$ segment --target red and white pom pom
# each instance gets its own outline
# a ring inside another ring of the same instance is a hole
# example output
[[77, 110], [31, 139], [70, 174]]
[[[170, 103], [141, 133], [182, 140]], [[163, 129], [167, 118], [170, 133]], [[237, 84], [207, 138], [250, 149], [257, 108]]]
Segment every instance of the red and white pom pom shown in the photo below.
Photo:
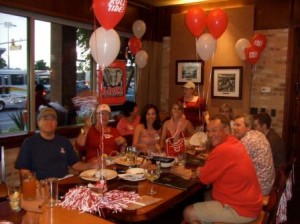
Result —
[[80, 186], [82, 187], [77, 187], [69, 190], [64, 197], [63, 201], [59, 205], [65, 208], [70, 209], [77, 209], [81, 211], [87, 212], [94, 213], [98, 212], [100, 215], [100, 209], [105, 208], [112, 210], [114, 212], [121, 212], [125, 208], [133, 201], [137, 201], [139, 199], [139, 195], [134, 192], [130, 192], [124, 191], [114, 190], [106, 192], [100, 195], [92, 191], [88, 187], [84, 187]]

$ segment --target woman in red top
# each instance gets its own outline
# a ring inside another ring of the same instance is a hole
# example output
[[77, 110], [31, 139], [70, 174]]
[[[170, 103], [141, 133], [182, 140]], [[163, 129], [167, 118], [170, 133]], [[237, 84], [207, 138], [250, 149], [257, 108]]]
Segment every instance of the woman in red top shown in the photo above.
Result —
[[184, 112], [185, 117], [193, 124], [196, 129], [202, 126], [203, 127], [205, 123], [205, 117], [207, 113], [206, 103], [204, 98], [200, 98], [199, 96], [195, 95], [195, 85], [193, 82], [189, 81], [183, 86], [184, 92], [184, 96], [177, 100], [183, 104]]
[[120, 151], [121, 147], [126, 145], [126, 140], [121, 136], [119, 132], [116, 128], [110, 127], [108, 125], [111, 114], [110, 107], [106, 104], [102, 104], [98, 106], [96, 112], [97, 118], [96, 124], [92, 125], [90, 121], [86, 121], [84, 126], [81, 130], [76, 140], [75, 145], [76, 149], [81, 151], [85, 151], [86, 155], [86, 161], [91, 161], [89, 160], [95, 159], [103, 154], [107, 154], [108, 155], [114, 151]]

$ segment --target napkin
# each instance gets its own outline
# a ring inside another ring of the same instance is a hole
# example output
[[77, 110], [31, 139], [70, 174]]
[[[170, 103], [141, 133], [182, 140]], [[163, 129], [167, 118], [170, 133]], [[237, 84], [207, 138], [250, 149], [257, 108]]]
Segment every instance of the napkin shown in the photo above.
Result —
[[127, 208], [124, 209], [128, 210], [136, 210], [136, 209], [144, 207], [155, 203], [162, 200], [162, 198], [155, 198], [152, 196], [146, 195], [144, 195], [140, 197], [137, 201], [137, 203], [131, 202], [133, 203], [129, 203]]
[[184, 179], [188, 180], [191, 179], [192, 175], [193, 174], [191, 169], [187, 169], [183, 166], [174, 166], [170, 169], [170, 173], [174, 174], [175, 175], [179, 176]]

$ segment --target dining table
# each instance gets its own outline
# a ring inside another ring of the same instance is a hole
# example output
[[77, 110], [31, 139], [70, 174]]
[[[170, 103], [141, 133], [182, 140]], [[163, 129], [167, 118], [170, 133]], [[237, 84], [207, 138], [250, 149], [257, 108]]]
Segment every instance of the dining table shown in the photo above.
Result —
[[[24, 224], [29, 223], [33, 224], [38, 223], [42, 224], [53, 223], [83, 223], [82, 220], [85, 220], [84, 223], [150, 223], [158, 217], [162, 215], [170, 209], [174, 207], [188, 198], [195, 197], [204, 186], [205, 185], [193, 178], [192, 183], [187, 189], [183, 189], [161, 183], [154, 183], [154, 187], [157, 194], [149, 196], [147, 192], [151, 186], [150, 181], [145, 179], [138, 181], [130, 181], [117, 177], [114, 178], [107, 181], [107, 190], [131, 191], [136, 193], [141, 197], [137, 203], [129, 204], [127, 208], [117, 212], [109, 209], [101, 209], [101, 213], [93, 214], [76, 210], [70, 210], [61, 206], [50, 207], [44, 204], [41, 209], [36, 207], [39, 205], [34, 205], [36, 208], [24, 210], [24, 208], [18, 212], [11, 211], [7, 200], [0, 202], [0, 220], [8, 220], [15, 224], [23, 223]], [[78, 175], [73, 175], [59, 180], [59, 191], [61, 196], [65, 195], [69, 190], [78, 187], [95, 183], [92, 181], [87, 180]], [[162, 168], [163, 175], [168, 178], [168, 175], [172, 175], [170, 172], [170, 168]], [[117, 170], [122, 169], [126, 170], [129, 167], [119, 166]], [[116, 171], [116, 165], [112, 168]], [[182, 179], [179, 175], [177, 179]]]

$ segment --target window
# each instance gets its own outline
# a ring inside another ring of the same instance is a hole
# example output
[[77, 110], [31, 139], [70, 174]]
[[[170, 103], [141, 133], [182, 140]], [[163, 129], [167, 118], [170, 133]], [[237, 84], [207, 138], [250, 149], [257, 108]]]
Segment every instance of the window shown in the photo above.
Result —
[[[0, 118], [6, 121], [0, 123], [0, 138], [2, 134], [9, 135], [20, 132], [37, 129], [34, 123], [24, 119], [23, 115], [26, 110], [33, 114], [37, 113], [34, 107], [34, 90], [36, 85], [40, 84], [45, 87], [45, 96], [58, 113], [59, 122], [59, 127], [80, 124], [82, 121], [77, 117], [78, 109], [72, 104], [72, 98], [86, 92], [97, 91], [97, 77], [90, 54], [89, 47], [89, 38], [93, 31], [92, 26], [35, 14], [33, 19], [29, 12], [24, 12], [23, 16], [15, 15], [10, 10], [9, 13], [4, 12], [0, 12], [0, 92], [1, 96], [0, 101]], [[131, 62], [127, 56], [127, 44], [129, 39], [128, 35], [120, 35], [122, 44], [119, 59], [128, 61], [127, 66], [127, 82], [126, 86], [127, 90], [126, 97], [130, 100], [135, 100], [135, 67]], [[29, 49], [34, 49], [34, 54], [28, 53]], [[27, 55], [34, 55], [34, 58], [28, 58]], [[34, 63], [34, 69], [28, 66]], [[34, 37], [28, 35], [34, 32]], [[31, 42], [34, 47], [29, 47]], [[121, 108], [115, 108], [116, 111]], [[8, 95], [10, 100], [7, 100]]]

